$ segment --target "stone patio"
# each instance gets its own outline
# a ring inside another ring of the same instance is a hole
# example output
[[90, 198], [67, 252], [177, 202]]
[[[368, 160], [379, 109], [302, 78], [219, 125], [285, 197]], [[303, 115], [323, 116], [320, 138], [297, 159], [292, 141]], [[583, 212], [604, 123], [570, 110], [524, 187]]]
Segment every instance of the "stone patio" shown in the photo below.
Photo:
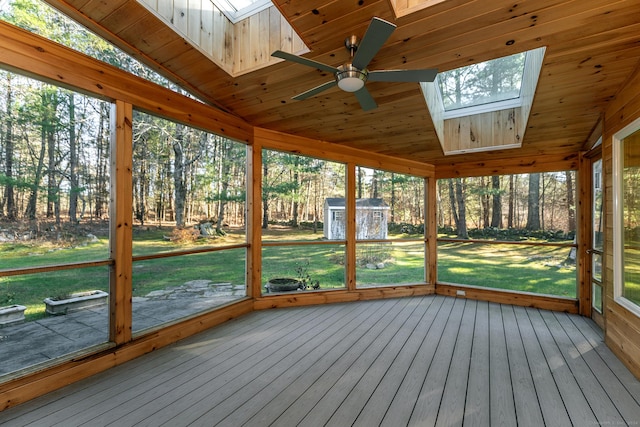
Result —
[[[37, 320], [0, 328], [0, 378], [13, 372], [51, 361], [108, 342], [108, 304], [87, 308], [64, 315], [50, 316]], [[142, 297], [133, 297], [132, 328], [134, 334], [156, 326], [183, 318], [244, 297], [246, 294], [244, 285], [233, 285], [229, 283], [214, 283], [209, 280], [194, 280], [175, 287], [152, 292]]]

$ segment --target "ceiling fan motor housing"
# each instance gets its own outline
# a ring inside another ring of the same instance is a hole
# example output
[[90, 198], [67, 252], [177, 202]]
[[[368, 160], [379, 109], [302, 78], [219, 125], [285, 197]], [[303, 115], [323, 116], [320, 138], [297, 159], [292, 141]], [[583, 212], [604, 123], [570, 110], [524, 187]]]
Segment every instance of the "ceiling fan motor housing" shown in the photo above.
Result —
[[363, 87], [365, 82], [366, 82], [368, 73], [366, 69], [361, 70], [355, 67], [351, 63], [340, 65], [336, 74], [335, 74], [337, 83], [340, 89], [347, 92], [354, 92], [359, 90]]

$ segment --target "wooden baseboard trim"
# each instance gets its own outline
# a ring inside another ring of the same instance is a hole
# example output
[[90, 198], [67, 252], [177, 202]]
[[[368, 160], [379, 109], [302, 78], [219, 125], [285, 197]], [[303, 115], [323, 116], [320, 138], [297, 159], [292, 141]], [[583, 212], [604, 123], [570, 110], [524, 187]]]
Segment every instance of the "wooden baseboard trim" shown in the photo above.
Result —
[[463, 285], [459, 285], [444, 283], [436, 283], [435, 290], [435, 294], [499, 303], [538, 308], [543, 309], [578, 314], [578, 299], [566, 298], [511, 291], [492, 289]]

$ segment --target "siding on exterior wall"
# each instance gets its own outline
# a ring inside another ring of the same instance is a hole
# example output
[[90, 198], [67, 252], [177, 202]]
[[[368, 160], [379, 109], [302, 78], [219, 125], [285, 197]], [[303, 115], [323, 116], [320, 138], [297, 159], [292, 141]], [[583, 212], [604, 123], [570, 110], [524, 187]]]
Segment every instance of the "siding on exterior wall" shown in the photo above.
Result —
[[606, 216], [605, 265], [604, 278], [605, 288], [605, 323], [606, 343], [637, 377], [640, 378], [640, 317], [626, 309], [614, 300], [613, 225], [614, 211], [613, 188], [613, 135], [640, 116], [640, 66], [627, 83], [619, 92], [615, 100], [613, 100], [605, 115], [605, 129], [603, 141], [603, 158], [605, 181]]

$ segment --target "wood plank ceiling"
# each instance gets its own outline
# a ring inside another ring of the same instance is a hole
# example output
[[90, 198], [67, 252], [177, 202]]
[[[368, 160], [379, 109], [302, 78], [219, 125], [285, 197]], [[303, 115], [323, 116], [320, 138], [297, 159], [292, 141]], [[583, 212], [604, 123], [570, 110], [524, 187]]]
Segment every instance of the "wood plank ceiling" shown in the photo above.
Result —
[[282, 63], [232, 78], [134, 0], [49, 0], [48, 2], [212, 104], [244, 119], [253, 125], [400, 157], [441, 165], [462, 162], [550, 154], [571, 155], [581, 149], [597, 127], [607, 103], [616, 96], [620, 87], [637, 68], [640, 58], [640, 0], [522, 0], [449, 0], [396, 19], [390, 0], [274, 0], [277, 6], [311, 50], [305, 57], [338, 66], [349, 58], [343, 46], [344, 38], [352, 34], [362, 35], [372, 17], [377, 16], [395, 23], [398, 27], [367, 68], [372, 69], [435, 68], [442, 71], [542, 46], [548, 47], [522, 148], [444, 157], [418, 84], [370, 82], [366, 85], [380, 107], [368, 112], [362, 112], [354, 96], [334, 88], [306, 101], [291, 101], [291, 96], [332, 79], [326, 72], [296, 64]]

